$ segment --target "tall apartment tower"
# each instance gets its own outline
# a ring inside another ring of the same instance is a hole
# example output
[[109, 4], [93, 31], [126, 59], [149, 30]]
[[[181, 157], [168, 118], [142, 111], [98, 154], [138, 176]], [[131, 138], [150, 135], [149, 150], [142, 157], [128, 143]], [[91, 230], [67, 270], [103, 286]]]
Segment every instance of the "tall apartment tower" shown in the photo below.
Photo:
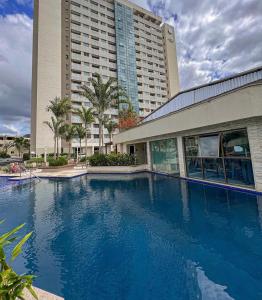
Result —
[[[105, 81], [112, 77], [116, 78], [121, 86], [126, 89], [135, 110], [143, 117], [150, 113], [165, 102], [179, 91], [179, 84], [174, 27], [163, 23], [161, 18], [142, 8], [126, 0], [35, 0], [34, 32], [33, 37], [33, 67], [32, 90], [32, 119], [31, 130], [32, 150], [39, 154], [45, 151], [53, 152], [53, 136], [51, 131], [43, 122], [51, 118], [46, 108], [50, 100], [56, 97], [71, 97], [74, 109], [83, 106], [90, 107], [90, 103], [80, 95], [79, 85], [87, 84], [94, 73], [100, 73]], [[90, 140], [88, 141], [90, 154], [96, 150], [99, 140], [98, 125], [95, 121], [91, 129]], [[117, 110], [111, 110], [106, 113], [113, 119], [117, 119], [118, 114]], [[71, 124], [80, 123], [79, 118], [72, 113]], [[73, 148], [79, 147], [78, 142], [73, 141]], [[105, 143], [109, 137], [105, 129]]]

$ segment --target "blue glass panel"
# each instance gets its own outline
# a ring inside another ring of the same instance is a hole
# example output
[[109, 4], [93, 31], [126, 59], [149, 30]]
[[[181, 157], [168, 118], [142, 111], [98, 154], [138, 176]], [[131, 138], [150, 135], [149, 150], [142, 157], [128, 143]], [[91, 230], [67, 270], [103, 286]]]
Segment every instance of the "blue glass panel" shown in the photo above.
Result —
[[135, 46], [134, 25], [133, 14], [132, 9], [122, 4], [115, 2], [115, 15], [117, 54], [117, 60], [118, 80], [119, 84], [125, 89], [132, 103], [133, 107], [135, 111], [139, 112], [138, 91], [137, 79], [136, 66], [136, 53]]
[[154, 171], [157, 171], [172, 174], [179, 174], [179, 164], [178, 160], [177, 141], [176, 139], [165, 139], [167, 140], [163, 140], [155, 141], [151, 142], [151, 153], [152, 167]]
[[254, 186], [254, 181], [252, 165], [251, 160], [247, 159], [237, 159], [225, 158], [225, 166], [228, 183], [233, 184], [245, 185]]
[[205, 179], [217, 181], [221, 182], [225, 182], [225, 175], [223, 167], [223, 162], [222, 158], [205, 158], [204, 160], [203, 158], [204, 177]]
[[191, 157], [193, 158], [188, 158], [186, 159], [187, 165], [187, 169], [188, 175], [189, 177], [198, 178], [202, 179], [203, 178], [203, 174], [201, 158]]

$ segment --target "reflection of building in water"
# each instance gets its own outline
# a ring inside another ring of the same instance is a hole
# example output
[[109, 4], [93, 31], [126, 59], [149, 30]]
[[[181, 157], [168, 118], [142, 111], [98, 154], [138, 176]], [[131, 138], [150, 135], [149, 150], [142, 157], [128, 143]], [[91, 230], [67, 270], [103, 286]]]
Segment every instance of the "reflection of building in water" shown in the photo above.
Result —
[[257, 196], [258, 213], [259, 220], [261, 228], [262, 230], [262, 196]]

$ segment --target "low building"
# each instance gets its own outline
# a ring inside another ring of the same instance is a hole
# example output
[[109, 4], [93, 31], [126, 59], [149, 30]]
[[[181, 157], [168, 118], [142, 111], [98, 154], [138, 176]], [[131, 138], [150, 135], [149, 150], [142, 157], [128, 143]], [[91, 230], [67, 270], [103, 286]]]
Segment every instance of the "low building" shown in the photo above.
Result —
[[146, 163], [148, 170], [163, 173], [176, 175], [186, 178], [254, 189], [262, 193], [262, 67], [260, 67], [240, 74], [181, 92], [165, 104], [145, 118], [139, 126], [121, 133], [114, 137], [114, 142], [117, 146], [118, 151], [136, 154], [140, 160]]
[[[16, 137], [17, 136], [5, 135], [0, 135], [0, 153], [3, 152], [5, 152], [12, 157], [19, 157], [19, 152], [17, 148], [13, 144]], [[30, 141], [30, 135], [27, 135], [23, 137], [29, 141]], [[23, 150], [22, 152], [28, 152], [28, 150], [22, 149]], [[21, 155], [23, 153], [20, 153], [20, 154]]]

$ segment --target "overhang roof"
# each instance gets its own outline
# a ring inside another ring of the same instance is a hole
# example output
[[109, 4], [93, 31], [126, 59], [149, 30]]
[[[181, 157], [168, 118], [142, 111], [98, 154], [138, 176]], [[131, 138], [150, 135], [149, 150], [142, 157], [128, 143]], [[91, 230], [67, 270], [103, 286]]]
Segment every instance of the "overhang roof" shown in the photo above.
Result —
[[245, 72], [241, 73], [219, 80], [203, 85], [192, 88], [181, 92], [172, 98], [170, 100], [154, 111], [142, 120], [142, 124], [165, 116], [171, 113], [176, 112], [180, 110], [190, 106], [212, 98], [232, 91], [261, 80], [262, 80], [262, 66], [257, 68], [249, 70]]

